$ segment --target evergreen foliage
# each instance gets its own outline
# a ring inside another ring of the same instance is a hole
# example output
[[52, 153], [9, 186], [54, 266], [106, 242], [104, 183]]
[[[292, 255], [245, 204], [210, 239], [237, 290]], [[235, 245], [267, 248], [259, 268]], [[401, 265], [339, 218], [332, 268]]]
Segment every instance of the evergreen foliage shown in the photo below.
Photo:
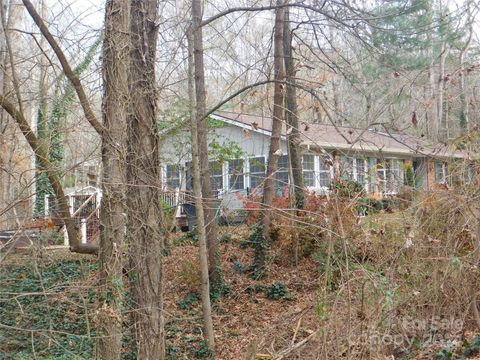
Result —
[[[38, 122], [37, 135], [43, 146], [48, 147], [49, 158], [50, 162], [56, 169], [57, 174], [61, 174], [64, 160], [64, 126], [68, 112], [75, 100], [75, 91], [73, 85], [62, 76], [58, 80], [56, 85], [55, 94], [56, 95], [50, 115], [47, 118], [47, 108], [46, 99], [41, 99], [41, 104], [37, 116]], [[53, 195], [53, 190], [49, 181], [46, 175], [41, 169], [38, 159], [36, 161], [37, 172], [36, 191], [35, 215], [40, 216], [44, 214], [45, 210], [45, 195]], [[82, 62], [73, 70], [75, 75], [80, 76], [91, 64], [97, 51], [103, 40], [102, 33], [91, 46]]]

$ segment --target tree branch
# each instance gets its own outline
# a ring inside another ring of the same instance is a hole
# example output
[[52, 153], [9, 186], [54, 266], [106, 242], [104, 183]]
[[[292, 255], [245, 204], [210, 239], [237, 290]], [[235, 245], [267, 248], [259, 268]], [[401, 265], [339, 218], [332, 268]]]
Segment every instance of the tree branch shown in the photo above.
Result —
[[53, 189], [63, 221], [65, 225], [71, 244], [70, 250], [73, 252], [87, 254], [98, 254], [98, 247], [90, 244], [82, 244], [79, 237], [79, 233], [74, 220], [71, 216], [69, 206], [59, 179], [55, 172], [55, 168], [49, 161], [47, 151], [38, 140], [29, 125], [22, 112], [16, 109], [12, 102], [11, 102], [2, 95], [0, 95], [0, 106], [15, 120], [24, 136], [37, 157], [42, 167], [45, 171]]
[[89, 122], [101, 137], [103, 135], [104, 129], [102, 125], [95, 115], [78, 76], [73, 71], [63, 52], [45, 24], [43, 20], [29, 0], [23, 0], [23, 3], [31, 17], [39, 28], [42, 34], [51, 46], [59, 61], [66, 76], [72, 84], [76, 92], [88, 122]]

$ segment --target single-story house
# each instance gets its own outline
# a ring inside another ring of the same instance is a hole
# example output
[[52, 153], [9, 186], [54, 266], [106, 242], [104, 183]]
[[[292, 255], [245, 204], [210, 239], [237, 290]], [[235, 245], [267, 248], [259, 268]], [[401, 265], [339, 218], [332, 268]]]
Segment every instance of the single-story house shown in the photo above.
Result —
[[[306, 189], [317, 192], [329, 192], [335, 179], [347, 178], [361, 184], [367, 193], [379, 197], [397, 194], [405, 184], [413, 181], [415, 187], [427, 190], [455, 182], [449, 171], [453, 158], [462, 169], [462, 181], [472, 181], [475, 172], [472, 161], [476, 159], [474, 154], [465, 149], [461, 151], [440, 143], [435, 144], [424, 138], [393, 132], [369, 128], [365, 129], [319, 124], [301, 123], [300, 127], [302, 154], [302, 168]], [[212, 184], [215, 195], [222, 200], [221, 208], [236, 209], [241, 208], [241, 203], [238, 199], [238, 194], [246, 195], [261, 188], [265, 173], [270, 140], [272, 121], [270, 117], [223, 111], [219, 111], [209, 117], [209, 155], [212, 174]], [[190, 169], [190, 133], [188, 128], [169, 135], [163, 141], [161, 152], [164, 165], [162, 176], [164, 186], [167, 191], [164, 196], [167, 203], [172, 205], [184, 202], [186, 194], [191, 190]], [[276, 174], [278, 192], [288, 185], [289, 175], [286, 136], [288, 131], [284, 124], [281, 139], [281, 153]]]

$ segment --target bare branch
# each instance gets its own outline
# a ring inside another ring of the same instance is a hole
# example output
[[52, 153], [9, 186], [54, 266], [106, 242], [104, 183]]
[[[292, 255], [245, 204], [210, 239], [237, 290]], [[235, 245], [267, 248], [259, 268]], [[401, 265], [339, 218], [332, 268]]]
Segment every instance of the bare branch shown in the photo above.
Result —
[[54, 51], [61, 64], [63, 70], [66, 76], [72, 84], [76, 92], [86, 117], [88, 121], [99, 134], [102, 135], [104, 130], [102, 125], [95, 115], [78, 76], [73, 71], [63, 52], [57, 42], [52, 35], [41, 17], [37, 12], [32, 4], [29, 0], [23, 0], [23, 3], [30, 15]]
[[94, 245], [81, 243], [78, 231], [73, 218], [71, 217], [68, 203], [65, 196], [62, 186], [53, 166], [48, 159], [48, 152], [40, 143], [29, 125], [29, 123], [22, 113], [7, 99], [2, 95], [0, 95], [0, 106], [15, 120], [24, 136], [37, 157], [41, 165], [46, 172], [48, 178], [52, 186], [59, 208], [60, 212], [68, 234], [71, 245], [70, 250], [73, 252], [87, 254], [98, 254], [98, 247]]

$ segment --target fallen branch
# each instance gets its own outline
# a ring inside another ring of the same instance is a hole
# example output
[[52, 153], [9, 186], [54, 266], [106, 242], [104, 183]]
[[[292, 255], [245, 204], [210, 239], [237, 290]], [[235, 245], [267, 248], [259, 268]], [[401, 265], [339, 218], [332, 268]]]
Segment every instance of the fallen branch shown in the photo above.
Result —
[[317, 335], [318, 331], [316, 331], [311, 334], [302, 340], [281, 351], [272, 357], [273, 360], [280, 360], [284, 358], [287, 355], [296, 350], [297, 350], [303, 346], [309, 341]]

